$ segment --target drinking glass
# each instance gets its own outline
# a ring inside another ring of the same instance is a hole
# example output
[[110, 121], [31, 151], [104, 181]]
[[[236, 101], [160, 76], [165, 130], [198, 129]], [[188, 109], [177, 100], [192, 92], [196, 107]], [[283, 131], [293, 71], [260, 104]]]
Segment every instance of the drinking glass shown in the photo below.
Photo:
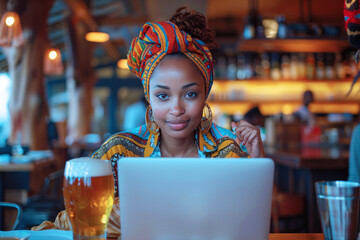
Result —
[[78, 158], [67, 161], [65, 166], [63, 191], [66, 210], [70, 220], [73, 232], [73, 240], [98, 239], [106, 239], [106, 228], [112, 208], [114, 200], [114, 183], [111, 164], [108, 160], [103, 160], [87, 158]]

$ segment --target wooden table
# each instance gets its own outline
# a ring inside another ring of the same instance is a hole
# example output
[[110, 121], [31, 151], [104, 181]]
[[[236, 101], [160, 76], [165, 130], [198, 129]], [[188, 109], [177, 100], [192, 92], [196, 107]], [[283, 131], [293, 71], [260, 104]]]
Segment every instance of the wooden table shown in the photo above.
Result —
[[[322, 233], [313, 233], [309, 234], [305, 233], [294, 233], [292, 234], [269, 234], [269, 240], [324, 240], [324, 237]], [[109, 240], [117, 240], [117, 238], [106, 238]]]
[[303, 233], [295, 233], [293, 234], [269, 234], [269, 240], [324, 240], [324, 237], [322, 233], [313, 233], [309, 234]]
[[307, 204], [307, 216], [308, 232], [321, 232], [320, 219], [318, 213], [314, 183], [318, 181], [346, 180], [348, 175], [348, 155], [349, 150], [345, 148], [333, 147], [302, 147], [302, 148], [291, 151], [278, 150], [273, 148], [267, 148], [266, 153], [267, 157], [272, 158], [275, 162], [276, 166], [275, 181], [280, 188], [289, 192], [295, 192], [300, 193], [306, 196]]
[[[4, 199], [5, 188], [18, 189], [25, 189], [29, 191], [29, 193], [35, 193], [39, 192], [43, 181], [46, 176], [54, 169], [55, 165], [55, 161], [53, 157], [42, 157], [44, 158], [39, 158], [30, 162], [24, 163], [14, 163], [10, 157], [10, 162], [2, 163], [0, 165], [0, 201], [3, 201]], [[2, 229], [3, 219], [2, 212], [0, 208], [0, 229]]]

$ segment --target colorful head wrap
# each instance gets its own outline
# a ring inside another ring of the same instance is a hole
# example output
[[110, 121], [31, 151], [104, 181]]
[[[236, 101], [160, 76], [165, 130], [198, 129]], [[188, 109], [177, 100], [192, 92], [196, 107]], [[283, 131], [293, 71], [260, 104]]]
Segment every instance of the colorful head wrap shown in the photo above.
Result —
[[132, 73], [133, 73], [141, 79], [143, 84], [145, 97], [149, 102], [149, 80], [155, 68], [166, 55], [177, 53], [181, 53], [188, 57], [199, 69], [205, 78], [206, 96], [209, 94], [213, 81], [213, 67], [212, 56], [206, 44], [197, 38], [193, 38], [185, 32], [180, 30], [173, 22], [157, 22], [155, 23], [146, 23], [140, 32], [139, 37], [134, 38], [131, 45], [127, 58], [129, 67]]

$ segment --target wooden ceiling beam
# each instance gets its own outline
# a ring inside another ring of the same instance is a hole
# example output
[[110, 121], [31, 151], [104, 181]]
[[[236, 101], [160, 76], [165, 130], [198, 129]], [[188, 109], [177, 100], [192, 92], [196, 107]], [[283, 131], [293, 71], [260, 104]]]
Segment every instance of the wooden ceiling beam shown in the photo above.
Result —
[[[94, 19], [91, 15], [88, 8], [84, 2], [83, 0], [64, 0], [65, 3], [69, 8], [72, 13], [78, 17], [89, 27], [90, 31], [98, 31], [98, 25]], [[108, 42], [102, 44], [105, 49], [107, 53], [112, 59], [116, 61], [120, 58], [120, 54], [119, 54], [117, 49], [116, 48], [112, 43]]]
[[130, 25], [142, 25], [148, 21], [149, 19], [145, 17], [96, 17], [94, 18], [97, 24], [101, 26], [113, 25], [117, 26]]

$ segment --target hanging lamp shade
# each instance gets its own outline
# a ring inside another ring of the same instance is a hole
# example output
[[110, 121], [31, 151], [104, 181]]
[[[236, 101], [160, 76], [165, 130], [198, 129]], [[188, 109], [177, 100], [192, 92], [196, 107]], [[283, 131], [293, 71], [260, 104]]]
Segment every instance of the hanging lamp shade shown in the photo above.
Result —
[[14, 46], [18, 47], [24, 44], [24, 40], [23, 35], [21, 24], [19, 16], [16, 12], [12, 11], [8, 11], [3, 14], [3, 15], [1, 19], [0, 26], [0, 46], [7, 47]]
[[60, 50], [55, 48], [51, 48], [45, 51], [44, 62], [44, 71], [45, 75], [59, 75], [63, 74], [64, 70], [64, 68], [62, 62]]

